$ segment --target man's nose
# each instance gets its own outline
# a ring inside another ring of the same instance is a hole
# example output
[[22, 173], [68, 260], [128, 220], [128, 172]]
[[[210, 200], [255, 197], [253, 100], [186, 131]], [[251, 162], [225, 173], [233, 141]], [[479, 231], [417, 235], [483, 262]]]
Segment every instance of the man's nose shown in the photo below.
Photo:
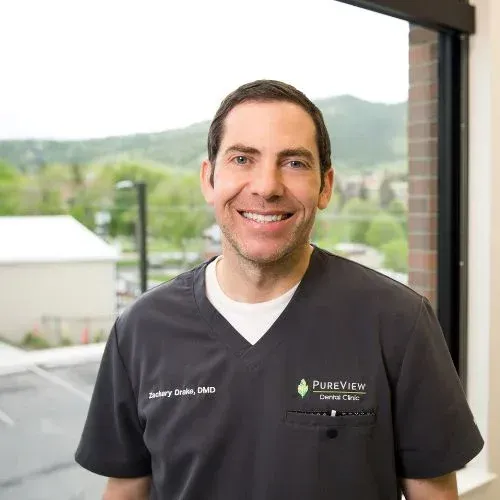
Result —
[[252, 193], [260, 196], [265, 199], [270, 199], [274, 197], [283, 196], [284, 188], [281, 169], [274, 164], [264, 164], [253, 171], [252, 186]]

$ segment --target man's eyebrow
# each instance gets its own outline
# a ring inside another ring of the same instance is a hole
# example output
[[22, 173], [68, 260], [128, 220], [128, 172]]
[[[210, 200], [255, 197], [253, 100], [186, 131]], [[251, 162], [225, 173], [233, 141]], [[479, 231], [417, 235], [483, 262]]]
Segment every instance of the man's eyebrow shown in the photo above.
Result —
[[285, 158], [296, 156], [304, 158], [310, 161], [311, 163], [314, 162], [314, 157], [313, 153], [309, 150], [303, 147], [295, 148], [287, 149], [283, 150], [278, 153], [278, 158], [281, 160]]
[[[282, 160], [289, 157], [301, 157], [307, 160], [312, 163], [314, 162], [314, 156], [311, 151], [304, 147], [300, 147], [296, 148], [288, 148], [280, 151], [277, 155], [278, 161]], [[261, 152], [256, 148], [242, 144], [237, 143], [228, 147], [224, 153], [226, 155], [230, 153], [241, 153], [248, 154], [256, 156], [260, 156]]]
[[240, 153], [244, 153], [254, 155], [259, 155], [261, 154], [259, 150], [253, 147], [248, 146], [241, 144], [234, 144], [226, 149], [224, 153], [225, 154], [238, 152]]

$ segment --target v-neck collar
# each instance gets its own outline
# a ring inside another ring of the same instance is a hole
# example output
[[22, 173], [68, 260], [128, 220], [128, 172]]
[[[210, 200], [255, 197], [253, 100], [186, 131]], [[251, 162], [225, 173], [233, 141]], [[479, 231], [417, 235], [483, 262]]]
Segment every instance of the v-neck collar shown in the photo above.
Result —
[[241, 359], [246, 365], [253, 366], [260, 363], [267, 354], [285, 340], [300, 331], [300, 324], [306, 324], [307, 318], [305, 318], [306, 313], [303, 307], [311, 297], [310, 291], [314, 291], [314, 284], [322, 272], [322, 252], [315, 246], [310, 257], [309, 265], [298, 287], [287, 306], [266, 333], [253, 345], [244, 338], [224, 317], [212, 304], [206, 296], [206, 283], [205, 278], [207, 265], [214, 259], [210, 260], [195, 270], [193, 278], [193, 292], [195, 301], [201, 315], [208, 324], [212, 335], [229, 348], [233, 355]]

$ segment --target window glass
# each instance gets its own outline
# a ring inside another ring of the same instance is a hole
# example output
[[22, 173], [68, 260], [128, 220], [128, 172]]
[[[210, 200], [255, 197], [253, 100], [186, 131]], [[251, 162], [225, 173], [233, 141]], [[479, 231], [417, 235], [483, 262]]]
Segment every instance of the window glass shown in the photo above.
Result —
[[171, 2], [149, 1], [111, 2], [15, 1], [1, 5], [2, 88], [0, 96], [0, 441], [0, 490], [6, 498], [99, 499], [105, 480], [83, 470], [73, 461], [104, 343], [116, 315], [140, 295], [140, 183], [145, 183], [149, 288], [169, 279], [220, 251], [220, 235], [213, 215], [200, 194], [198, 174], [200, 163], [205, 156], [209, 122], [224, 96], [242, 83], [263, 78], [281, 79], [305, 92], [321, 108], [330, 133], [335, 171], [335, 192], [330, 206], [319, 214], [312, 238], [317, 245], [389, 275], [428, 296], [436, 304], [437, 167], [437, 34], [395, 19], [327, 0], [307, 4], [302, 0], [255, 0], [250, 4], [226, 0]]

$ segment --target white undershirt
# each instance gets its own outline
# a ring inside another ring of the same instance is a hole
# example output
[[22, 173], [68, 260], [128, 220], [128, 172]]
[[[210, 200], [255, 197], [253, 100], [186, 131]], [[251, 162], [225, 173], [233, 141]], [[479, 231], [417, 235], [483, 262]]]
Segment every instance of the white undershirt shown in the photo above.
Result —
[[212, 304], [227, 321], [232, 325], [234, 329], [244, 337], [249, 343], [253, 345], [265, 334], [287, 306], [298, 286], [298, 284], [284, 294], [274, 299], [268, 301], [257, 303], [247, 303], [235, 301], [227, 296], [220, 287], [217, 277], [216, 270], [217, 261], [222, 257], [219, 257], [207, 265], [206, 272], [206, 291], [207, 297]]

